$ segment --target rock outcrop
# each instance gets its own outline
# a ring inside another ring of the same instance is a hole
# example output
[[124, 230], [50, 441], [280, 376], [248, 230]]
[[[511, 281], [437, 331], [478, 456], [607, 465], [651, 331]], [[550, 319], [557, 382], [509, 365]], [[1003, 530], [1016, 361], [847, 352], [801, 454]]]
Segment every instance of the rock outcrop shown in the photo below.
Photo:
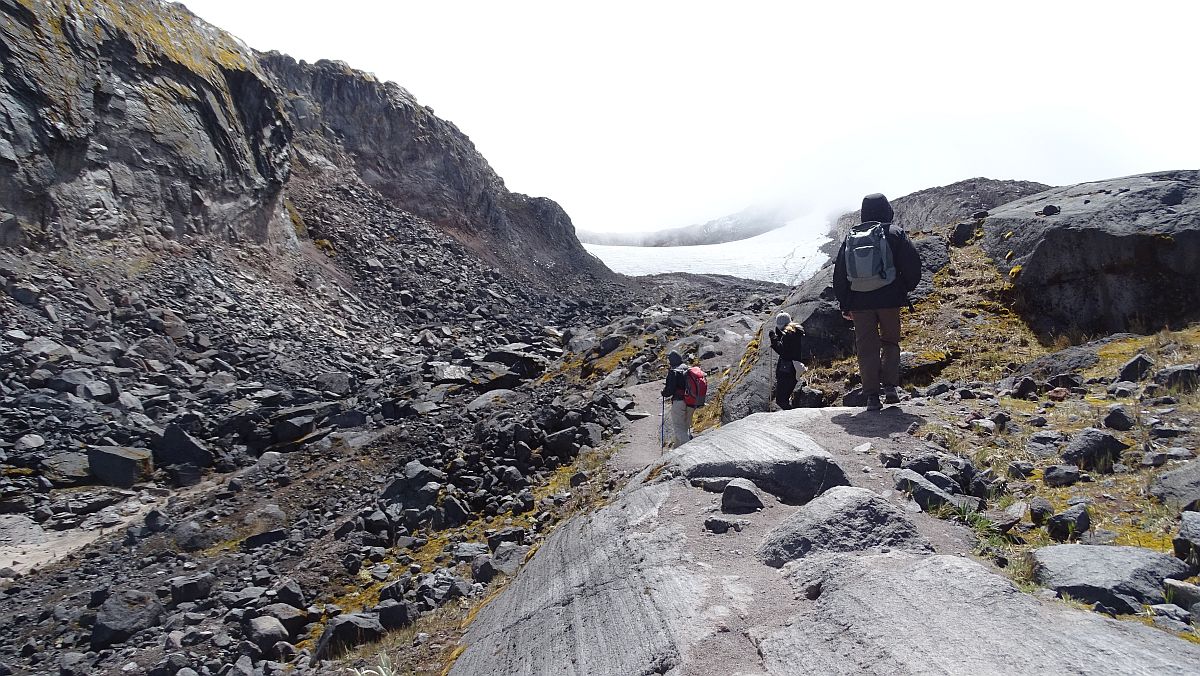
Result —
[[789, 626], [758, 638], [765, 671], [770, 674], [823, 673], [890, 673], [895, 674], [950, 673], [978, 674], [1021, 673], [1159, 673], [1192, 669], [1185, 664], [1200, 658], [1200, 648], [1164, 633], [1135, 623], [1118, 623], [1096, 614], [1040, 602], [974, 561], [957, 557], [893, 553], [866, 557], [832, 557], [792, 573], [791, 582], [798, 593], [808, 590], [819, 580], [819, 596], [789, 620]]
[[569, 216], [552, 200], [512, 193], [470, 141], [454, 124], [439, 118], [405, 89], [334, 61], [301, 62], [275, 52], [261, 56], [261, 64], [288, 95], [286, 111], [296, 130], [297, 161], [309, 171], [319, 174], [333, 169], [350, 170], [401, 208], [448, 230], [480, 257], [549, 287], [587, 275], [607, 277], [609, 273], [577, 240]]
[[1200, 170], [1161, 172], [1055, 188], [1003, 205], [983, 220], [983, 245], [1002, 272], [1010, 277], [1018, 292], [1022, 314], [1035, 329], [1050, 336], [1061, 333], [1092, 334], [1177, 326], [1200, 317], [1200, 181]]
[[0, 196], [0, 245], [57, 244], [91, 234], [106, 240], [123, 233], [153, 233], [172, 238], [191, 233], [258, 242], [293, 237], [282, 208], [282, 189], [289, 176], [291, 128], [277, 89], [248, 47], [195, 17], [181, 5], [148, 0], [109, 2], [102, 0], [7, 0], [0, 4], [0, 42], [3, 46], [4, 76], [0, 83]]
[[[797, 411], [748, 418], [697, 438], [635, 477], [628, 489], [600, 511], [571, 519], [547, 539], [513, 581], [480, 611], [467, 630], [451, 674], [524, 674], [551, 671], [568, 674], [763, 673], [971, 673], [1099, 671], [1157, 673], [1189, 669], [1200, 649], [1161, 631], [1036, 598], [976, 562], [963, 557], [923, 554], [928, 545], [907, 518], [877, 495], [859, 488], [831, 487], [800, 507], [776, 505], [763, 510], [795, 509], [761, 542], [760, 553], [791, 560], [781, 576], [740, 546], [723, 544], [726, 538], [761, 538], [750, 524], [715, 528], [702, 498], [714, 485], [687, 469], [714, 463], [714, 449], [738, 449], [753, 428], [786, 432], [817, 425], [823, 412]], [[792, 453], [798, 438], [765, 435], [744, 443], [770, 459]], [[762, 469], [738, 460], [740, 453], [732, 451], [716, 475], [760, 481]], [[760, 512], [748, 518], [772, 518]]]

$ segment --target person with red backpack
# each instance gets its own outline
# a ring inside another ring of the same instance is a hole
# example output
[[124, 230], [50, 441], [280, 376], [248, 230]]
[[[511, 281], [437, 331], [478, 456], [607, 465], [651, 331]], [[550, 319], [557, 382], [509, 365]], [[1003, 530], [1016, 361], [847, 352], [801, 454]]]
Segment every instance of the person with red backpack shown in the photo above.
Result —
[[673, 449], [692, 439], [690, 429], [696, 408], [704, 405], [707, 391], [706, 375], [699, 366], [690, 366], [684, 363], [681, 355], [673, 350], [668, 355], [669, 367], [662, 392], [663, 401], [671, 399], [670, 413], [670, 432], [668, 442]]

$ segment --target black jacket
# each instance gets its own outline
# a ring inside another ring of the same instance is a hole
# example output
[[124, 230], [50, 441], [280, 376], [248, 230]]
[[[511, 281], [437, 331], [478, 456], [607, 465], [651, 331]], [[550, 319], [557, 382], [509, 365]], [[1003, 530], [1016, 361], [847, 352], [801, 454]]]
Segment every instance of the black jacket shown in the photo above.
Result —
[[782, 359], [792, 361], [803, 361], [802, 354], [802, 342], [804, 334], [799, 328], [785, 334], [780, 328], [774, 328], [769, 333], [770, 346]]
[[922, 270], [920, 257], [914, 246], [903, 229], [890, 222], [887, 226], [886, 236], [897, 272], [897, 279], [889, 285], [870, 292], [852, 292], [846, 273], [844, 256], [846, 243], [844, 239], [836, 257], [833, 282], [834, 292], [842, 311], [882, 309], [903, 307], [909, 303], [907, 296], [919, 284]]

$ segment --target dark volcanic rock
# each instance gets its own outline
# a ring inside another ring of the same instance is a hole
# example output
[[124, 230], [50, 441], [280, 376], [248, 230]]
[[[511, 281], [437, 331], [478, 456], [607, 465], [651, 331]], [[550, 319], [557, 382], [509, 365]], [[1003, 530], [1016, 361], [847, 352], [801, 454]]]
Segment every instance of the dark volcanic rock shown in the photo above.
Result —
[[480, 258], [543, 278], [546, 268], [553, 269], [564, 287], [586, 274], [607, 278], [611, 273], [577, 241], [570, 218], [554, 201], [510, 192], [467, 137], [451, 123], [441, 119], [401, 87], [331, 61], [304, 63], [274, 52], [261, 56], [261, 61], [284, 90], [296, 93], [288, 110], [297, 127], [296, 144], [319, 152], [334, 142], [355, 159], [365, 182], [401, 207], [464, 234]]
[[1200, 460], [1192, 460], [1180, 467], [1160, 474], [1153, 479], [1149, 488], [1149, 493], [1160, 501], [1184, 511], [1195, 511], [1200, 505]]
[[[40, 240], [51, 217], [69, 238], [92, 233], [106, 239], [144, 223], [160, 223], [169, 234], [202, 233], [265, 241], [285, 225], [278, 198], [289, 171], [288, 141], [292, 135], [277, 90], [260, 67], [253, 52], [232, 37], [196, 21], [183, 6], [132, 0], [113, 4], [104, 12], [74, 12], [64, 16], [56, 3], [21, 3], [5, 11], [19, 15], [0, 24], [9, 72], [21, 71], [22, 77], [0, 83], [0, 101], [13, 133], [2, 145], [7, 158], [0, 170], [0, 187], [14, 198], [3, 203], [20, 225], [5, 238], [21, 243]], [[153, 66], [157, 81], [142, 77]]]
[[1119, 613], [1136, 614], [1142, 612], [1142, 604], [1164, 603], [1163, 583], [1166, 578], [1180, 579], [1187, 576], [1187, 566], [1173, 557], [1150, 550], [1135, 547], [1088, 545], [1057, 545], [1033, 551], [1034, 575], [1038, 583], [1059, 593], [1089, 603], [1099, 603], [1104, 607]]
[[1051, 516], [1046, 519], [1046, 528], [1047, 532], [1053, 540], [1061, 542], [1082, 537], [1090, 528], [1090, 512], [1085, 504], [1077, 504], [1070, 507], [1059, 514]]
[[101, 605], [92, 630], [91, 641], [91, 649], [98, 650], [114, 644], [123, 642], [138, 632], [158, 624], [163, 613], [163, 606], [153, 594], [135, 590], [124, 590], [112, 595]]
[[208, 467], [212, 465], [214, 456], [204, 444], [186, 432], [183, 428], [176, 424], [171, 424], [165, 429], [162, 437], [154, 449], [155, 460], [161, 465], [190, 465], [198, 467]]
[[347, 650], [361, 644], [378, 640], [384, 636], [384, 629], [376, 616], [363, 613], [336, 616], [327, 624], [316, 646], [312, 659], [314, 664], [321, 660], [337, 657]]
[[[1060, 334], [1073, 331], [1089, 334], [1125, 331], [1135, 324], [1154, 328], [1195, 319], [1200, 311], [1200, 220], [1200, 171], [1174, 171], [1127, 177], [1052, 189], [996, 208], [984, 222], [984, 246], [1004, 275], [1011, 277], [1021, 298], [1026, 319], [1042, 334]], [[1051, 201], [1062, 210], [1052, 218], [1040, 217], [1036, 212]]]
[[147, 479], [153, 472], [153, 459], [151, 451], [139, 448], [102, 446], [89, 449], [88, 459], [92, 473], [102, 482], [109, 485], [128, 488], [139, 481]]
[[1123, 451], [1128, 448], [1128, 444], [1108, 433], [1095, 428], [1087, 428], [1074, 435], [1062, 454], [1062, 459], [1083, 469], [1110, 472], [1114, 463], [1118, 462]]

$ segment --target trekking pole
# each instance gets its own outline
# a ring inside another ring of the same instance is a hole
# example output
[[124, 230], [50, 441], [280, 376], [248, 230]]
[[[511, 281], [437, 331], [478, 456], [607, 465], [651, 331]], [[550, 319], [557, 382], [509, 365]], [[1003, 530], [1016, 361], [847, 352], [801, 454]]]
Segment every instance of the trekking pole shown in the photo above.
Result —
[[662, 405], [659, 413], [659, 450], [666, 448], [667, 442], [667, 402], [666, 397], [664, 397], [658, 402]]

